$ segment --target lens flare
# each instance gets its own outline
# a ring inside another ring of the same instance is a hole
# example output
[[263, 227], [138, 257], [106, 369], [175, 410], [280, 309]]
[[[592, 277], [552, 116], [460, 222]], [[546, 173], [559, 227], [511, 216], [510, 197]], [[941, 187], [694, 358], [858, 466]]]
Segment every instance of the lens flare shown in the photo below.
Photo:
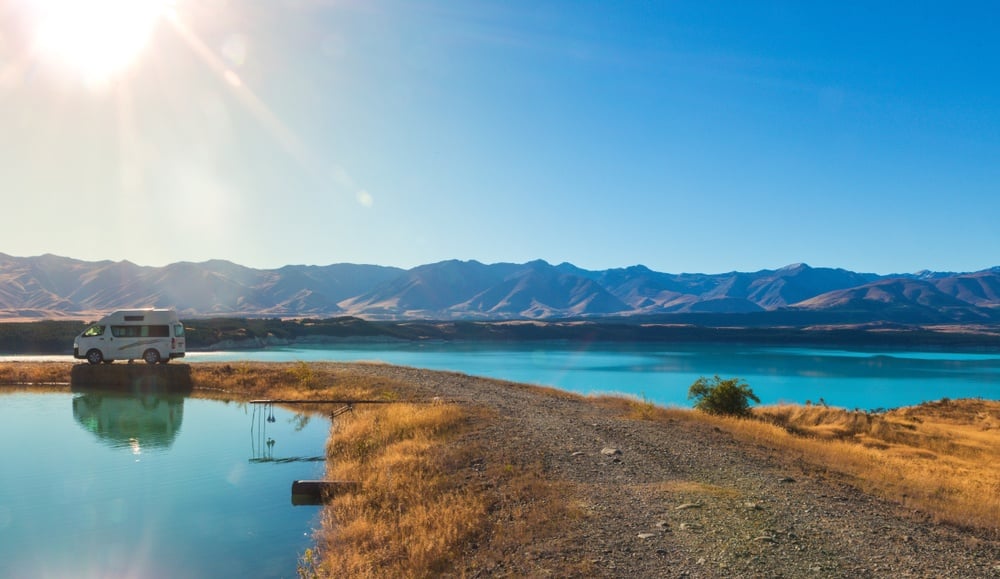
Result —
[[104, 82], [131, 66], [148, 43], [158, 23], [173, 12], [172, 0], [32, 0], [29, 5], [33, 16], [35, 48], [38, 54], [55, 63], [65, 66], [88, 82]]

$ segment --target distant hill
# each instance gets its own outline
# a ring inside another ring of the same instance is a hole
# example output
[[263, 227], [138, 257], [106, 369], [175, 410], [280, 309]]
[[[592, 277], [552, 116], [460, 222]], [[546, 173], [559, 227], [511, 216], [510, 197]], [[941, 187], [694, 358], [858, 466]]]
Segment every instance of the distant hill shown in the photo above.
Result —
[[172, 307], [185, 317], [231, 316], [254, 317], [313, 317], [352, 316], [372, 320], [491, 320], [584, 318], [624, 318], [655, 321], [713, 319], [734, 323], [801, 325], [820, 323], [1000, 323], [1000, 267], [969, 273], [929, 272], [885, 276], [797, 264], [773, 270], [712, 274], [656, 272], [642, 265], [598, 271], [585, 270], [568, 263], [553, 265], [541, 260], [520, 264], [452, 260], [405, 269], [373, 265], [339, 264], [324, 266], [289, 265], [278, 269], [259, 270], [220, 260], [175, 263], [162, 267], [143, 267], [126, 261], [89, 262], [51, 255], [24, 258], [0, 254], [0, 319], [90, 319], [110, 310], [131, 307]]
[[988, 323], [998, 319], [997, 301], [977, 300], [977, 304], [953, 296], [941, 290], [941, 286], [950, 287], [955, 285], [955, 277], [931, 279], [913, 279], [901, 278], [880, 280], [854, 288], [833, 291], [805, 300], [794, 305], [796, 309], [854, 314], [863, 313], [887, 321], [928, 324], [933, 323]]

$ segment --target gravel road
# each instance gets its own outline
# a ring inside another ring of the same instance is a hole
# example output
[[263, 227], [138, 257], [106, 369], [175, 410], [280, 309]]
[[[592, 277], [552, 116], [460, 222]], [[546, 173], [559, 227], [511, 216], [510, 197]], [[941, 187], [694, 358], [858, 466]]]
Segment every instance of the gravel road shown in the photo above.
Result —
[[493, 410], [500, 419], [468, 435], [486, 447], [485, 461], [514, 455], [542, 465], [546, 477], [564, 487], [579, 516], [559, 520], [556, 529], [498, 560], [478, 561], [473, 551], [468, 562], [456, 563], [469, 574], [488, 576], [718, 577], [1000, 577], [1000, 543], [984, 534], [935, 523], [923, 514], [861, 492], [843, 478], [764, 448], [738, 442], [725, 432], [707, 424], [683, 419], [662, 423], [626, 419], [613, 410], [570, 396], [563, 396], [511, 383], [457, 374], [374, 364], [347, 364], [346, 370], [412, 384], [414, 395], [482, 405]]

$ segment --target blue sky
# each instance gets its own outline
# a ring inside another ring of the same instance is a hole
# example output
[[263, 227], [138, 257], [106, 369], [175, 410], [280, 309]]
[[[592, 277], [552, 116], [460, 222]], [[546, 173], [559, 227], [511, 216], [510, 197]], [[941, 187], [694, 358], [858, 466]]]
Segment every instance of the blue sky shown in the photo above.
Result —
[[25, 0], [0, 0], [0, 184], [4, 205], [0, 252], [24, 256], [52, 253], [88, 260], [127, 259], [145, 266], [219, 258], [254, 267], [351, 262], [407, 267], [449, 259], [522, 262], [538, 258], [596, 269], [642, 264], [666, 272], [750, 271], [798, 262], [880, 273], [934, 270], [972, 271], [1000, 264], [1000, 38], [993, 29], [1000, 10], [990, 3], [750, 2], [426, 2], [301, 0], [150, 0], [144, 28], [122, 16], [122, 0], [72, 0], [90, 10], [64, 19], [69, 0], [43, 0], [53, 7], [45, 13]]

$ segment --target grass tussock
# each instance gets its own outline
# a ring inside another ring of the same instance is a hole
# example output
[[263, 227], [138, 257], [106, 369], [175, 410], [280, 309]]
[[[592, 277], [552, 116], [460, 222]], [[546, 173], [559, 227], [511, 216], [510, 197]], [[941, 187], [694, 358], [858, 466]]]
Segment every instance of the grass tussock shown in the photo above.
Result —
[[427, 577], [491, 573], [497, 565], [509, 564], [511, 554], [524, 551], [526, 545], [553, 539], [561, 522], [574, 515], [555, 484], [545, 477], [543, 466], [526, 462], [524, 455], [491, 454], [477, 438], [495, 422], [484, 409], [448, 404], [396, 404], [362, 409], [337, 420], [328, 443], [327, 479], [360, 482], [361, 492], [332, 497], [324, 512], [325, 518], [317, 538], [318, 554], [310, 552], [300, 575], [314, 577]]
[[337, 421], [327, 446], [328, 458], [327, 475], [329, 479], [361, 482], [362, 492], [334, 497], [325, 510], [326, 519], [317, 544], [325, 555], [305, 574], [329, 577], [341, 576], [362, 577], [421, 577], [434, 575], [447, 569], [457, 549], [477, 530], [487, 508], [486, 501], [454, 477], [453, 473], [465, 471], [470, 463], [468, 452], [448, 443], [461, 432], [466, 413], [456, 405], [431, 405], [396, 404], [362, 409]]
[[685, 480], [672, 480], [653, 483], [644, 486], [659, 493], [672, 497], [688, 495], [733, 498], [739, 497], [740, 493], [738, 489], [725, 487], [697, 481]]
[[[311, 577], [428, 577], [451, 571], [471, 544], [488, 545], [503, 542], [491, 534], [491, 513], [497, 506], [516, 503], [539, 489], [514, 484], [516, 468], [500, 474], [486, 472], [498, 467], [477, 461], [477, 445], [459, 441], [471, 422], [486, 424], [489, 418], [473, 407], [439, 403], [406, 403], [407, 385], [320, 363], [195, 365], [192, 378], [198, 390], [219, 390], [245, 398], [318, 399], [341, 398], [393, 401], [397, 404], [357, 405], [353, 412], [336, 417], [327, 446], [327, 479], [359, 482], [361, 491], [332, 497], [323, 510], [323, 521], [315, 539], [317, 547], [304, 553], [299, 575]], [[484, 490], [481, 480], [489, 480], [490, 489]], [[508, 494], [498, 498], [499, 489]]]
[[673, 420], [690, 420], [693, 412], [689, 409], [659, 406], [646, 398], [627, 395], [601, 395], [588, 398], [598, 406], [622, 413], [627, 417], [637, 420], [647, 420], [661, 422], [665, 422]]
[[880, 413], [853, 411], [821, 405], [778, 405], [753, 408], [752, 419], [716, 416], [687, 409], [660, 407], [640, 398], [604, 396], [593, 398], [595, 403], [634, 419], [668, 423], [680, 420], [698, 420], [724, 429], [740, 439], [787, 453], [818, 470], [846, 474], [865, 490], [930, 514], [937, 520], [962, 527], [979, 529], [1000, 538], [1000, 401], [980, 400], [942, 400]]
[[698, 416], [722, 426], [740, 438], [795, 453], [804, 461], [816, 467], [849, 475], [867, 490], [931, 514], [941, 521], [964, 527], [980, 528], [995, 536], [1000, 534], [1000, 402], [983, 400], [943, 400], [877, 414], [818, 406], [783, 405], [760, 407], [754, 410], [755, 420]]
[[69, 364], [48, 362], [6, 362], [0, 364], [0, 385], [58, 384], [67, 384], [69, 380]]
[[330, 364], [297, 362], [293, 363], [273, 363], [240, 362], [220, 364], [192, 364], [192, 381], [196, 390], [220, 391], [237, 398], [250, 398], [261, 397], [292, 400], [333, 398], [340, 399], [395, 400], [402, 389], [400, 384], [354, 374]]

